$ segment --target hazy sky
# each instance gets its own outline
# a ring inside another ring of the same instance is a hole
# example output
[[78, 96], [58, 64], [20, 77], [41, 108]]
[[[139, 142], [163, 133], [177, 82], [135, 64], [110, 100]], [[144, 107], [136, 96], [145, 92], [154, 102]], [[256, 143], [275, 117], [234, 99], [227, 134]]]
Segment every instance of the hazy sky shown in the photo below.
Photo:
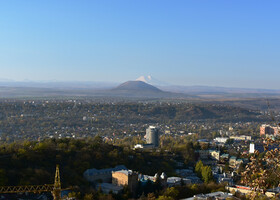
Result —
[[18, 80], [61, 80], [107, 81], [120, 82], [134, 79], [142, 75], [151, 75], [162, 81], [185, 85], [208, 85], [263, 88], [275, 88], [280, 89], [280, 0], [274, 0], [218, 0], [114, 0], [110, 1], [104, 0], [52, 0], [2, 0], [0, 4], [0, 78]]

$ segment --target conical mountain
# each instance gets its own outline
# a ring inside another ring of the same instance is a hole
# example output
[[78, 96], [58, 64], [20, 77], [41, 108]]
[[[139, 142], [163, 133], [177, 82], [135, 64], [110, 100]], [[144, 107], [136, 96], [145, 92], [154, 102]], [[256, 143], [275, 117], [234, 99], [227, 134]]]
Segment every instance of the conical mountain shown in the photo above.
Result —
[[135, 92], [153, 92], [157, 93], [160, 92], [164, 92], [162, 91], [156, 87], [146, 83], [142, 81], [128, 81], [124, 83], [123, 83], [117, 87], [112, 90], [116, 91], [120, 91]]

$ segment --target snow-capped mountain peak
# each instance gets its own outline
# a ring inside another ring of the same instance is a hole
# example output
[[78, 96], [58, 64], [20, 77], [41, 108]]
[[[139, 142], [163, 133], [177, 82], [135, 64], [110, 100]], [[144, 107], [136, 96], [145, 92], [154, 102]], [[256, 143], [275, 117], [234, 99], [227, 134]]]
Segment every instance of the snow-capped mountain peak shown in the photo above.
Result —
[[150, 76], [145, 76], [147, 77], [143, 76], [140, 76], [140, 77], [135, 80], [138, 81], [142, 81], [146, 83], [147, 83], [153, 78]]
[[141, 76], [135, 80], [138, 81], [142, 81], [149, 84], [157, 86], [164, 86], [168, 85], [167, 83], [160, 81], [156, 79], [150, 75], [146, 76]]

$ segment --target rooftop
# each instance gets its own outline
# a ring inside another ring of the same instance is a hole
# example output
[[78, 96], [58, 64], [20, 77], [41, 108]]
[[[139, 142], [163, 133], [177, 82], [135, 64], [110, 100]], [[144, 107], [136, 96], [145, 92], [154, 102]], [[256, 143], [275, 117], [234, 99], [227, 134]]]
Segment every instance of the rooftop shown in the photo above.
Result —
[[93, 168], [91, 169], [87, 169], [84, 173], [85, 176], [93, 176], [99, 174], [108, 174], [114, 172], [112, 171], [127, 170], [127, 168], [123, 165], [119, 165], [114, 168], [98, 169]]
[[199, 199], [204, 200], [204, 199], [206, 200], [210, 198], [211, 199], [215, 197], [215, 198], [224, 199], [229, 198], [227, 197], [232, 197], [232, 194], [223, 192], [212, 192], [214, 193], [202, 194], [194, 195], [194, 196], [190, 198], [182, 199], [183, 200], [190, 200]]
[[131, 170], [119, 170], [114, 172], [122, 173], [128, 176], [128, 175], [132, 175], [133, 171]]

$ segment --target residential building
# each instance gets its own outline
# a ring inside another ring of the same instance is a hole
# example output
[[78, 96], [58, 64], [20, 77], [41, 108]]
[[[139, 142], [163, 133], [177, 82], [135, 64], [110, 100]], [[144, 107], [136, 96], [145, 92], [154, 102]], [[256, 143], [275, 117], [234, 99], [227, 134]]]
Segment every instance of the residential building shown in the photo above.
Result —
[[220, 151], [214, 150], [209, 150], [210, 158], [211, 158], [218, 161], [220, 160]]
[[230, 157], [229, 162], [229, 166], [234, 167], [237, 159], [235, 156], [231, 156], [233, 157]]
[[279, 134], [279, 127], [275, 127], [265, 124], [264, 124], [260, 126], [260, 133], [261, 137], [263, 135], [273, 135], [275, 136]]
[[[252, 193], [253, 191], [253, 189], [249, 187], [240, 185], [236, 185], [234, 186], [226, 186], [226, 188], [229, 192], [234, 193], [238, 192], [245, 195], [248, 194]], [[275, 197], [275, 195], [279, 193], [280, 189], [279, 191], [274, 189], [272, 189], [268, 190], [265, 194], [267, 197], [272, 198], [270, 197]]]
[[245, 162], [241, 159], [237, 159], [235, 156], [231, 156], [233, 157], [230, 157], [229, 162], [229, 166], [233, 168], [237, 168], [243, 163]]
[[227, 161], [229, 158], [229, 154], [222, 154], [220, 157], [221, 160]]
[[147, 128], [146, 131], [146, 138], [147, 144], [152, 144], [155, 146], [153, 147], [158, 147], [159, 145], [159, 129], [153, 126], [149, 126], [148, 130]]
[[219, 192], [213, 192], [215, 193], [202, 194], [194, 195], [194, 196], [190, 198], [182, 199], [183, 200], [207, 200], [214, 199], [221, 200], [225, 200], [232, 197], [233, 195], [231, 193]]
[[247, 140], [251, 141], [252, 137], [251, 139], [251, 136], [242, 135], [240, 136], [230, 136], [230, 140], [231, 139], [239, 141], [249, 141]]
[[[167, 183], [168, 187], [178, 186], [181, 185], [181, 184], [183, 180], [181, 177], [168, 177], [167, 179]], [[191, 184], [191, 181], [190, 182]]]
[[114, 168], [99, 169], [99, 170], [94, 168], [92, 169], [88, 169], [83, 173], [84, 178], [90, 182], [111, 182], [112, 178], [112, 172], [122, 170], [127, 170], [127, 168], [123, 165], [119, 165]]
[[138, 173], [131, 170], [122, 170], [118, 171], [112, 172], [112, 184], [120, 186], [125, 186], [126, 184], [131, 192], [135, 192], [137, 187], [138, 181]]
[[224, 143], [222, 144], [226, 143], [229, 138], [227, 137], [218, 137], [214, 139], [214, 142], [219, 143]]

